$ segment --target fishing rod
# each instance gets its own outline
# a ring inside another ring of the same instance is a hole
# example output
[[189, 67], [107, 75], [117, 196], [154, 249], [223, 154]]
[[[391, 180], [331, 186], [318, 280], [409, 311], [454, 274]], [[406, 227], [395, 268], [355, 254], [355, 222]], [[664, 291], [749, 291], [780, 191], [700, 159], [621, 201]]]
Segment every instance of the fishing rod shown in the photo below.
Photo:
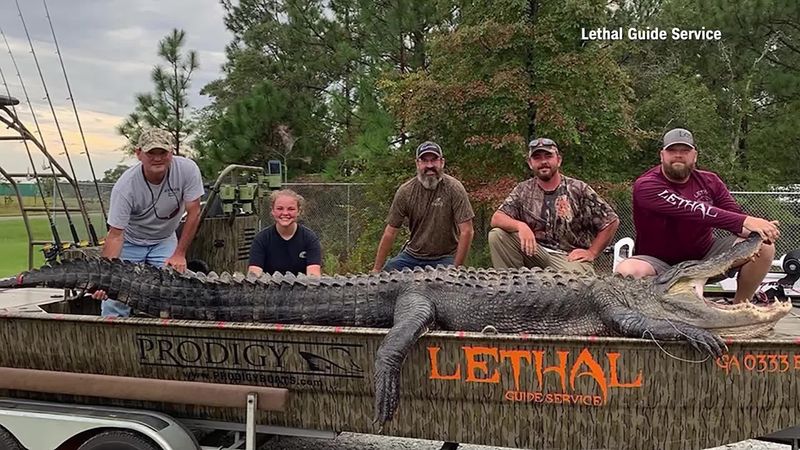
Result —
[[[39, 193], [43, 202], [43, 206], [46, 213], [55, 244], [57, 249], [61, 250], [62, 244], [54, 218], [47, 204], [39, 177], [34, 160], [33, 160], [28, 142], [23, 135], [23, 142], [33, 173], [34, 178], [36, 181]], [[22, 87], [23, 93], [33, 115], [33, 109], [20, 73], [16, 62], [7, 39], [1, 28], [0, 33], [3, 39]], [[0, 67], [0, 76], [4, 85], [5, 85], [8, 96], [12, 97], [6, 79]], [[57, 181], [55, 177], [55, 170], [51, 162], [50, 167], [52, 172], [54, 183], [57, 187]], [[34, 122], [41, 139], [41, 132], [37, 121], [34, 114]], [[15, 108], [12, 104], [11, 108], [16, 117], [17, 121], [19, 121]], [[61, 198], [63, 204], [63, 195]], [[58, 189], [59, 194], [60, 196], [60, 189]], [[24, 206], [20, 205], [21, 209]]]
[[46, 0], [42, 0], [52, 35], [58, 57], [64, 77], [67, 89], [79, 130], [92, 177], [97, 193], [103, 218], [106, 223], [108, 219], [96, 175], [83, 130], [74, 98], [71, 89], [56, 36]]
[[[54, 119], [54, 121], [72, 176], [73, 187], [75, 192], [86, 228], [89, 232], [90, 236], [90, 243], [94, 246], [98, 245], [98, 239], [90, 218], [86, 211], [79, 185], [77, 183], [77, 179], [73, 164], [51, 99], [33, 44], [18, 0], [15, 0], [18, 11], [30, 48], [38, 73], [40, 77], [47, 101]], [[75, 229], [74, 223], [69, 219], [70, 225], [76, 243], [80, 242]], [[65, 204], [65, 210], [68, 209]]]
[[[18, 78], [22, 89], [39, 138], [38, 142], [32, 134], [30, 136], [39, 149], [47, 158], [49, 162], [53, 183], [54, 191], [57, 193], [65, 214], [73, 240], [77, 244], [79, 241], [79, 237], [75, 226], [65, 200], [56, 172], [56, 166], [63, 173], [65, 173], [58, 163], [52, 157], [47, 150], [44, 137], [36, 114], [33, 107], [24, 81], [13, 53], [6, 39], [6, 44]], [[53, 213], [53, 221], [56, 217]]]

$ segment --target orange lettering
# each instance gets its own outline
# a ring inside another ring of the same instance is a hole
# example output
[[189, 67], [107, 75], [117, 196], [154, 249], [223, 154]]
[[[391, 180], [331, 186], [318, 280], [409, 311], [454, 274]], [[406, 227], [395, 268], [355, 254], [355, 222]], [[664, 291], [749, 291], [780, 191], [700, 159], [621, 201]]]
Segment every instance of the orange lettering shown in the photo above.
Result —
[[729, 364], [731, 371], [735, 368], [737, 372], [741, 372], [741, 365], [738, 357], [734, 355], [730, 358], [729, 363]]
[[610, 365], [610, 380], [609, 387], [621, 387], [625, 388], [636, 387], [642, 387], [642, 374], [641, 370], [638, 372], [637, 377], [633, 382], [629, 383], [620, 383], [618, 378], [617, 361], [620, 357], [620, 353], [612, 352], [606, 354]]
[[794, 358], [794, 366], [795, 370], [800, 370], [800, 355], [795, 355]]
[[467, 366], [467, 373], [465, 381], [469, 382], [498, 383], [500, 382], [500, 373], [493, 369], [488, 377], [477, 377], [476, 370], [480, 370], [484, 372], [489, 372], [488, 366], [486, 361], [480, 361], [474, 358], [482, 354], [489, 355], [493, 357], [496, 362], [498, 359], [498, 348], [480, 347], [463, 347], [465, 354]]
[[753, 371], [755, 367], [756, 361], [756, 357], [750, 353], [746, 354], [743, 360], [744, 366], [747, 371]]
[[519, 385], [521, 366], [521, 360], [524, 359], [530, 364], [531, 360], [531, 351], [513, 350], [500, 350], [500, 359], [509, 359], [511, 362], [513, 375], [514, 379], [515, 389], [519, 391]]
[[566, 370], [567, 358], [569, 355], [569, 351], [559, 351], [555, 353], [558, 355], [558, 366], [550, 366], [544, 368], [544, 373], [553, 372], [559, 375], [561, 383], [561, 392], [566, 392]]
[[544, 351], [538, 350], [536, 351], [530, 351], [533, 357], [537, 383], [538, 383], [538, 386], [543, 387], [543, 374], [542, 372], [544, 355]]
[[438, 352], [442, 349], [438, 347], [427, 347], [428, 349], [431, 367], [431, 372], [430, 379], [454, 380], [461, 379], [460, 364], [456, 364], [456, 369], [454, 374], [450, 375], [440, 375], [438, 368]]
[[[594, 379], [600, 388], [604, 401], [607, 397], [607, 384], [604, 373], [602, 368], [592, 356], [588, 349], [584, 349], [579, 355], [571, 370], [570, 379], [570, 387], [574, 390], [576, 378], [582, 376], [588, 376]], [[588, 371], [577, 373], [582, 364], [588, 368]]]
[[716, 358], [715, 361], [716, 365], [725, 371], [726, 373], [729, 372], [729, 366], [730, 356], [726, 354], [720, 357]]

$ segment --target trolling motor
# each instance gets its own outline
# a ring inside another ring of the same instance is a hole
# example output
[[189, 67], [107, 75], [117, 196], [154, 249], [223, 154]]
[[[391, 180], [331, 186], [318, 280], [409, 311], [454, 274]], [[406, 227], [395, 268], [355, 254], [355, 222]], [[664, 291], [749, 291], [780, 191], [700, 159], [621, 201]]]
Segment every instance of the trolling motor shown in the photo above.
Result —
[[800, 249], [797, 249], [786, 254], [783, 259], [782, 268], [786, 276], [778, 280], [778, 284], [785, 287], [792, 287], [800, 278]]
[[[781, 279], [767, 283], [762, 284], [763, 292], [768, 299], [775, 298], [781, 301], [788, 301], [789, 297], [786, 293], [786, 289], [792, 289], [794, 285], [800, 278], [800, 248], [786, 254], [782, 259], [781, 267], [786, 275]], [[793, 301], [796, 306], [800, 306], [795, 299]]]
[[224, 216], [229, 217], [241, 215], [251, 215], [255, 213], [254, 202], [267, 196], [270, 191], [280, 189], [282, 185], [282, 170], [280, 161], [270, 160], [259, 175], [252, 181], [243, 183], [223, 184], [219, 182], [223, 175], [219, 177], [217, 183], [210, 189], [217, 192], [214, 196], [209, 195], [210, 201], [208, 217], [219, 217]]

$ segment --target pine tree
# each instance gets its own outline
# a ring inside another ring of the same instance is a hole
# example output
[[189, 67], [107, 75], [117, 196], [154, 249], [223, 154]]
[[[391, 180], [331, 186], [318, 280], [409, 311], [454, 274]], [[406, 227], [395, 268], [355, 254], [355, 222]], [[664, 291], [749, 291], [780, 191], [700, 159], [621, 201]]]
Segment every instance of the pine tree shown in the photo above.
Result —
[[154, 85], [153, 93], [137, 94], [135, 109], [116, 130], [129, 140], [125, 150], [132, 151], [143, 127], [156, 127], [164, 129], [172, 133], [177, 144], [174, 154], [179, 155], [187, 138], [193, 131], [193, 125], [187, 111], [189, 104], [187, 95], [193, 71], [199, 67], [196, 51], [183, 52], [185, 34], [184, 30], [173, 29], [173, 31], [159, 42], [158, 55], [168, 63], [167, 68], [156, 64], [151, 73], [151, 79]]

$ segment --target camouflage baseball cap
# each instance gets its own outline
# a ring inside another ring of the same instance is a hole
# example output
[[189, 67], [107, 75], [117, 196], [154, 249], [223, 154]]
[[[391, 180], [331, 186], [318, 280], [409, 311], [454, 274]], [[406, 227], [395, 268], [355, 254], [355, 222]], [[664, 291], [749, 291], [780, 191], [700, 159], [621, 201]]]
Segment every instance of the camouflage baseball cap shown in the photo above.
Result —
[[172, 134], [165, 130], [157, 128], [147, 128], [142, 131], [139, 138], [137, 147], [141, 149], [144, 152], [148, 152], [154, 149], [162, 149], [173, 152], [176, 147], [174, 137]]
[[551, 154], [558, 154], [558, 148], [556, 142], [551, 139], [547, 138], [537, 138], [532, 140], [531, 140], [528, 146], [529, 150], [528, 153], [528, 158], [531, 158], [536, 151], [544, 151]]

